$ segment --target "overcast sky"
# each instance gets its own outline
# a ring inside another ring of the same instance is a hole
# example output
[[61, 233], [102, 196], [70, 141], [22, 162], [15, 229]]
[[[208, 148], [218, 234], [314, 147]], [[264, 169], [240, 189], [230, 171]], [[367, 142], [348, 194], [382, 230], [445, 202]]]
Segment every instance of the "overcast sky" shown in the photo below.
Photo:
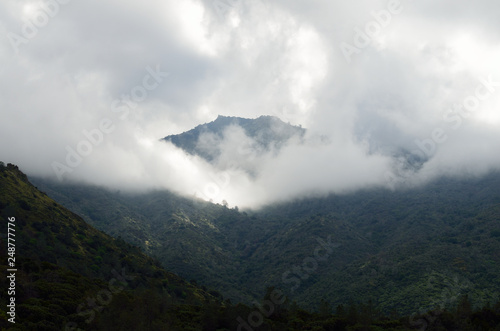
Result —
[[[500, 26], [498, 1], [441, 0], [398, 1], [226, 0], [105, 0], [7, 0], [0, 2], [0, 160], [17, 164], [29, 175], [43, 175], [67, 181], [83, 181], [123, 189], [167, 188], [186, 194], [242, 206], [252, 206], [306, 194], [338, 192], [376, 185], [388, 186], [446, 175], [478, 175], [500, 167]], [[286, 122], [307, 127], [310, 138], [305, 145], [291, 144], [278, 156], [255, 156], [241, 132], [232, 132], [226, 144], [241, 162], [250, 164], [258, 175], [250, 176], [242, 168], [220, 169], [157, 140], [162, 137], [186, 131], [199, 124], [214, 120], [218, 114], [255, 118], [261, 115], [274, 115]], [[426, 160], [421, 170], [408, 172], [403, 152]], [[328, 143], [313, 139], [319, 135], [328, 135]]]

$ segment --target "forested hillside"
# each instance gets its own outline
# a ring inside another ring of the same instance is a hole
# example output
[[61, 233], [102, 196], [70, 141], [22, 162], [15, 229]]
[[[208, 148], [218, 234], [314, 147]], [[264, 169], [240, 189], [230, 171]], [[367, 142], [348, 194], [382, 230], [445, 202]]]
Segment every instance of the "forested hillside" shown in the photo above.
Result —
[[[202, 257], [217, 239], [222, 240], [220, 255], [232, 251], [224, 245], [231, 238], [240, 238], [231, 245], [234, 261], [244, 268], [247, 279], [235, 278], [241, 288], [259, 283], [263, 287], [279, 274], [283, 276], [276, 286], [267, 287], [260, 298], [252, 302], [252, 306], [232, 303], [216, 291], [200, 287], [195, 280], [187, 282], [160, 267], [158, 263], [121, 239], [115, 239], [89, 226], [77, 215], [67, 210], [31, 185], [26, 176], [14, 165], [0, 163], [0, 215], [16, 226], [16, 263], [15, 324], [8, 322], [13, 308], [1, 309], [0, 327], [9, 330], [131, 330], [406, 330], [410, 329], [431, 330], [489, 330], [499, 326], [500, 320], [500, 303], [495, 295], [497, 285], [492, 265], [496, 264], [499, 236], [497, 199], [490, 190], [460, 195], [465, 199], [478, 202], [479, 213], [466, 216], [468, 222], [457, 220], [457, 231], [467, 226], [468, 236], [451, 232], [451, 240], [442, 240], [443, 233], [435, 230], [432, 235], [414, 236], [415, 241], [401, 242], [403, 222], [382, 242], [372, 241], [364, 230], [376, 231], [378, 221], [367, 224], [365, 229], [354, 228], [357, 224], [337, 219], [335, 215], [321, 214], [305, 218], [312, 203], [322, 213], [336, 211], [335, 202], [343, 203], [337, 196], [293, 203], [298, 210], [268, 208], [258, 213], [249, 215], [217, 205], [190, 202], [174, 195], [156, 192], [157, 201], [144, 197], [143, 203], [151, 202], [152, 214], [159, 212], [153, 206], [196, 208], [190, 213], [206, 215], [204, 221], [219, 235], [197, 242]], [[174, 222], [178, 230], [165, 237], [177, 237], [179, 245], [183, 244], [182, 237], [187, 233], [193, 233], [192, 239], [202, 240], [206, 229], [190, 221], [188, 214]], [[400, 284], [409, 284], [399, 291], [389, 292], [380, 300], [373, 300], [384, 276], [396, 290]], [[109, 203], [124, 195], [79, 186], [80, 195], [90, 190]], [[447, 245], [453, 245], [466, 260], [452, 260], [451, 265], [438, 265], [450, 259]], [[349, 303], [340, 304], [328, 297], [332, 291], [343, 292]], [[1, 259], [7, 261], [6, 234], [2, 234]], [[424, 260], [434, 269], [404, 268]], [[390, 301], [403, 305], [385, 313], [384, 304]], [[192, 250], [193, 257], [200, 259], [193, 248], [180, 246], [181, 251], [167, 256], [172, 260], [186, 248]], [[146, 234], [139, 222], [131, 239]], [[472, 260], [490, 258], [492, 262], [477, 270], [479, 262]], [[405, 304], [408, 308], [420, 304], [421, 308], [403, 315]], [[221, 276], [219, 291], [225, 292], [227, 280]], [[3, 307], [7, 306], [7, 292], [3, 291], [0, 297]], [[389, 268], [391, 256], [403, 256], [404, 260], [391, 260], [396, 269]], [[429, 246], [418, 250], [418, 241], [425, 239]], [[11, 279], [3, 278], [2, 283], [4, 290], [10, 286]], [[418, 280], [419, 272], [430, 273], [424, 281]], [[82, 206], [88, 206], [84, 202], [97, 204], [88, 198], [80, 201]], [[158, 219], [157, 231], [166, 227]], [[329, 286], [328, 277], [340, 282]], [[187, 272], [187, 263], [176, 266]], [[127, 195], [124, 201], [140, 201]], [[213, 223], [208, 222], [208, 216], [217, 217]], [[490, 289], [481, 282], [491, 280]], [[261, 239], [242, 241], [247, 236]], [[460, 182], [463, 190], [471, 184]], [[71, 193], [77, 191], [76, 187], [67, 187]], [[383, 203], [377, 197], [370, 203]], [[304, 310], [309, 305], [315, 312]], [[298, 213], [296, 218], [286, 214]], [[350, 220], [346, 212], [342, 218]], [[494, 183], [495, 173], [489, 180]], [[330, 271], [337, 266], [339, 271]], [[440, 246], [433, 242], [442, 241]]]
[[[428, 310], [435, 306], [450, 307], [456, 304], [459, 297], [466, 294], [476, 306], [496, 301], [500, 292], [500, 174], [493, 173], [486, 177], [459, 180], [446, 178], [427, 186], [401, 191], [374, 189], [343, 195], [304, 199], [268, 207], [258, 211], [243, 211], [184, 198], [168, 192], [153, 192], [143, 195], [132, 195], [79, 185], [63, 185], [36, 179], [37, 185], [67, 207], [81, 214], [89, 223], [106, 232], [135, 244], [159, 259], [166, 268], [206, 286], [216, 288], [234, 301], [250, 302], [264, 294], [266, 287], [273, 286], [280, 288], [304, 307], [314, 309], [323, 298], [334, 305], [371, 300], [376, 307], [387, 313], [394, 310], [406, 314]], [[326, 260], [310, 264], [307, 275], [295, 268], [310, 260], [321, 241], [329, 243], [331, 252]]]
[[[15, 291], [11, 297], [15, 298], [15, 324], [7, 322], [11, 308], [6, 308], [9, 297], [6, 289], [10, 286], [11, 279], [2, 276], [0, 298], [0, 327], [12, 330], [75, 330], [79, 328], [87, 330], [176, 330], [201, 329], [205, 322], [205, 308], [222, 309], [222, 298], [216, 291], [212, 294], [185, 281], [176, 275], [162, 269], [157, 261], [145, 255], [138, 249], [122, 240], [113, 238], [89, 226], [77, 215], [67, 210], [31, 185], [26, 176], [14, 165], [0, 163], [0, 213], [3, 220], [0, 259], [5, 262], [12, 253], [7, 256], [7, 220], [14, 224], [15, 244], [14, 265], [17, 270], [15, 274]], [[6, 262], [0, 266], [3, 275], [8, 275]]]

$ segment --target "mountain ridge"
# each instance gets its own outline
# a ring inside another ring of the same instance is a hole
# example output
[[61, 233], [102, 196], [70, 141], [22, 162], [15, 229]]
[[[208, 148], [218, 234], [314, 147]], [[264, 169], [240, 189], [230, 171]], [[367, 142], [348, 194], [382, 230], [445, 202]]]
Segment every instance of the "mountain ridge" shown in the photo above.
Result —
[[[214, 162], [221, 153], [221, 142], [227, 139], [233, 140], [228, 131], [231, 127], [238, 127], [242, 129], [245, 138], [250, 138], [252, 142], [245, 148], [251, 148], [256, 151], [268, 151], [273, 148], [277, 150], [281, 149], [291, 138], [303, 139], [306, 132], [302, 127], [288, 124], [276, 117], [264, 115], [254, 119], [219, 115], [214, 121], [199, 125], [192, 129], [179, 134], [169, 135], [159, 140], [169, 142], [182, 149], [189, 154], [199, 156], [210, 162]], [[204, 140], [209, 140], [208, 147]]]

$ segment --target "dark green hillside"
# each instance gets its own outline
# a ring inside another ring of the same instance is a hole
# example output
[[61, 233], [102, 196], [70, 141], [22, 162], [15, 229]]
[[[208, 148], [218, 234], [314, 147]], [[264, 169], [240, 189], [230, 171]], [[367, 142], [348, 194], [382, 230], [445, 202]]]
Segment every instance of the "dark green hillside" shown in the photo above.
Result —
[[[14, 330], [64, 330], [67, 325], [69, 330], [75, 330], [74, 325], [83, 329], [116, 330], [197, 330], [202, 328], [204, 311], [210, 301], [221, 310], [220, 299], [170, 273], [163, 270], [156, 261], [142, 253], [138, 249], [123, 241], [112, 238], [86, 224], [83, 219], [62, 207], [30, 184], [26, 176], [14, 165], [0, 163], [0, 213], [2, 220], [0, 259], [7, 262], [7, 219], [15, 217], [15, 251], [16, 282], [15, 299], [17, 316]], [[2, 277], [0, 297], [0, 328], [13, 327], [11, 323], [6, 322], [7, 289], [9, 285], [6, 277]], [[3, 275], [8, 274], [6, 263], [2, 263], [0, 268]]]
[[[267, 207], [259, 215], [268, 219], [288, 219], [292, 227], [299, 226], [308, 215], [317, 214], [319, 219], [341, 219], [352, 227], [358, 235], [371, 245], [365, 251], [361, 246], [352, 250], [366, 252], [364, 258], [355, 260], [346, 265], [324, 271], [315, 284], [299, 295], [301, 301], [307, 302], [320, 295], [324, 295], [337, 303], [343, 302], [338, 298], [369, 298], [386, 312], [395, 309], [406, 313], [456, 303], [460, 295], [469, 294], [469, 298], [478, 305], [497, 300], [500, 293], [500, 231], [500, 174], [492, 173], [485, 177], [460, 180], [446, 179], [416, 189], [401, 191], [372, 190], [343, 196], [332, 196], [320, 199], [308, 199]], [[312, 221], [316, 231], [325, 227], [318, 222]], [[261, 250], [270, 251], [270, 246], [262, 246]]]

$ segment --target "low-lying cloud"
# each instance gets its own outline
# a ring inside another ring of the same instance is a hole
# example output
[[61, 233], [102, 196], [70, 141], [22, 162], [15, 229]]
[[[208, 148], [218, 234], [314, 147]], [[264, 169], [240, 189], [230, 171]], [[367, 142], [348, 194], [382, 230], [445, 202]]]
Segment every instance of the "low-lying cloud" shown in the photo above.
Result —
[[[19, 2], [3, 2], [0, 6], [0, 159], [15, 163], [30, 175], [53, 177], [136, 191], [162, 188], [219, 202], [225, 199], [230, 205], [255, 206], [306, 195], [348, 191], [371, 186], [397, 187], [425, 182], [440, 176], [477, 176], [500, 167], [500, 70], [496, 63], [500, 53], [499, 22], [494, 14], [500, 8], [496, 2], [445, 1], [438, 5], [427, 1], [360, 1], [355, 3], [295, 1], [195, 0], [134, 2], [113, 0], [103, 4], [96, 1], [35, 0]], [[257, 150], [257, 144], [236, 126], [227, 131], [224, 140], [205, 136], [206, 149], [220, 143], [221, 154], [214, 164], [184, 152], [159, 138], [189, 130], [199, 124], [214, 120], [220, 114], [253, 118], [267, 114], [309, 129], [304, 141], [291, 141], [278, 152]], [[348, 44], [358, 49], [347, 58], [342, 46]]]

